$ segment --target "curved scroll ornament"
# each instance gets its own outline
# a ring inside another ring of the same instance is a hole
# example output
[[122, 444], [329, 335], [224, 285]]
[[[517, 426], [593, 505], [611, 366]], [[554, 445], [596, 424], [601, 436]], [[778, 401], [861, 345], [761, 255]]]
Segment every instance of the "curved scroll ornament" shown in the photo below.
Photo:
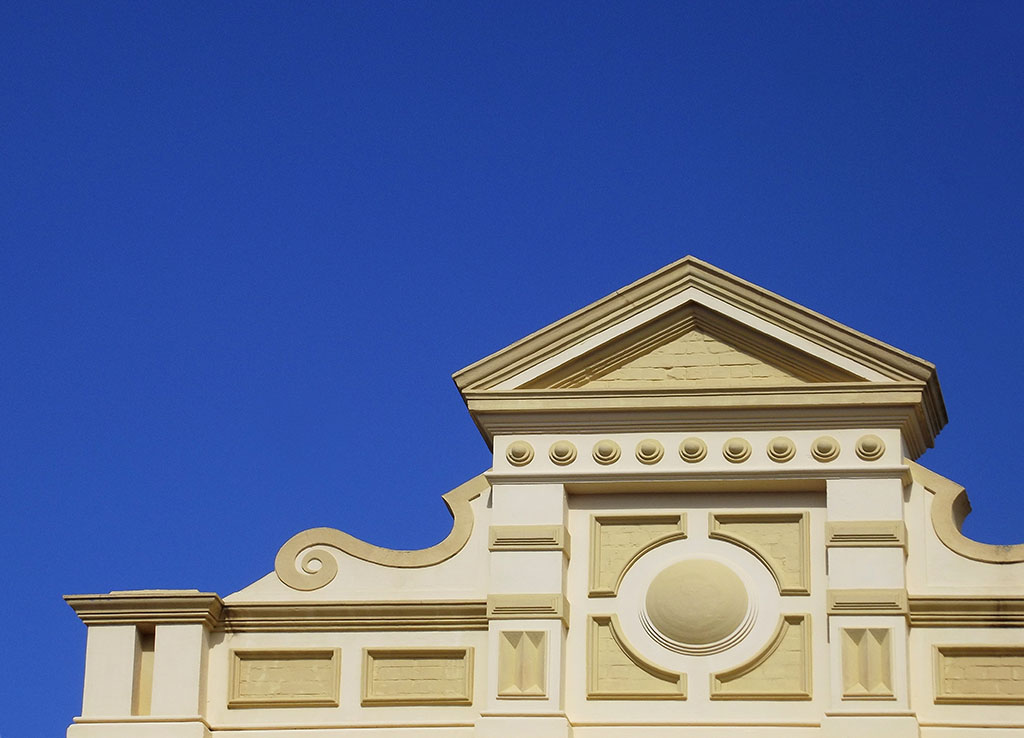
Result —
[[293, 589], [303, 591], [317, 590], [329, 584], [337, 575], [338, 564], [332, 549], [337, 549], [356, 558], [383, 566], [402, 568], [420, 568], [438, 564], [457, 554], [468, 542], [473, 528], [474, 518], [470, 503], [491, 487], [483, 474], [479, 475], [441, 496], [453, 517], [453, 527], [446, 538], [433, 546], [417, 550], [398, 550], [375, 546], [336, 529], [324, 527], [308, 529], [295, 535], [282, 546], [275, 559], [275, 573], [284, 584]]
[[1011, 545], [998, 545], [982, 543], [968, 538], [962, 534], [962, 522], [971, 509], [966, 490], [960, 485], [906, 458], [903, 462], [909, 467], [913, 480], [935, 495], [931, 507], [931, 522], [937, 537], [947, 548], [963, 557], [982, 562], [996, 564], [1024, 563], [1024, 543]]

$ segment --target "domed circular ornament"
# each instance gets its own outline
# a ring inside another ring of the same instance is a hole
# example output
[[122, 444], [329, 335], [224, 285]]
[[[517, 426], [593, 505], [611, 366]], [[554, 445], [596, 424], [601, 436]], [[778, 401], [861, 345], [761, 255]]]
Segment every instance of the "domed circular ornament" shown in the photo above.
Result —
[[549, 457], [554, 464], [561, 465], [566, 465], [570, 464], [576, 459], [577, 451], [575, 445], [568, 441], [563, 440], [553, 443], [549, 450]]
[[684, 439], [680, 444], [679, 449], [680, 456], [683, 460], [689, 463], [696, 463], [704, 459], [707, 454], [707, 446], [704, 441], [699, 438], [693, 437]]
[[534, 457], [534, 451], [531, 445], [524, 441], [515, 441], [509, 445], [506, 451], [506, 458], [511, 465], [516, 466], [524, 466], [530, 463]]
[[725, 650], [746, 636], [753, 626], [756, 610], [743, 581], [729, 566], [711, 559], [688, 559], [670, 565], [655, 576], [648, 588], [641, 620], [647, 633], [661, 645], [671, 650], [688, 655], [707, 655]]
[[872, 434], [860, 437], [855, 445], [855, 450], [859, 458], [866, 461], [874, 461], [879, 459], [885, 453], [885, 445], [883, 440], [879, 437]]
[[790, 460], [795, 456], [796, 450], [795, 444], [791, 439], [784, 437], [777, 437], [769, 441], [767, 448], [767, 454], [772, 461], [779, 463], [783, 463]]
[[750, 456], [752, 450], [750, 444], [746, 439], [735, 437], [727, 440], [723, 446], [723, 455], [729, 462], [736, 463], [741, 463], [747, 460]]
[[614, 441], [606, 439], [598, 442], [593, 449], [593, 457], [598, 464], [607, 465], [614, 463], [620, 458], [621, 452], [620, 446]]
[[834, 438], [830, 436], [823, 436], [818, 438], [812, 443], [811, 450], [813, 458], [820, 462], [829, 462], [834, 460], [839, 456], [840, 448], [838, 441]]
[[639, 442], [636, 447], [635, 454], [637, 459], [642, 463], [650, 465], [656, 463], [661, 460], [664, 454], [664, 448], [662, 444], [655, 439], [646, 439]]

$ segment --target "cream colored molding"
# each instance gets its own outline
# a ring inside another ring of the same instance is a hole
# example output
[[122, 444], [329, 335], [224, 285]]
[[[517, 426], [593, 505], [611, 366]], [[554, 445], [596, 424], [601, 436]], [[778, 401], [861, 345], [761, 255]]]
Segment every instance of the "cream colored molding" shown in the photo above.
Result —
[[550, 460], [556, 465], [563, 466], [571, 464], [577, 457], [577, 450], [574, 444], [566, 440], [562, 440], [554, 443], [550, 446], [549, 453]]
[[[842, 396], [843, 414], [871, 409], [875, 417], [886, 411], [899, 412], [898, 426], [878, 422], [864, 423], [861, 427], [901, 427], [910, 452], [915, 458], [928, 449], [947, 418], [934, 366], [694, 258], [688, 256], [457, 372], [453, 377], [482, 433], [489, 441], [500, 428], [514, 427], [489, 400], [505, 397], [511, 400], [510, 414], [529, 416], [531, 396], [540, 402], [546, 422], [553, 423], [589, 391], [529, 390], [521, 388], [549, 370], [537, 368], [573, 351], [588, 353], [580, 347], [600, 340], [600, 335], [639, 319], [643, 313], [673, 302], [681, 307], [664, 309], [669, 323], [678, 323], [698, 309], [716, 316], [733, 310], [760, 326], [744, 325], [746, 335], [789, 335], [784, 342], [776, 338], [765, 339], [788, 349], [803, 345], [797, 356], [824, 371], [818, 383], [795, 387], [807, 404], [836, 406], [830, 401], [809, 398], [809, 394], [827, 390]], [[684, 390], [667, 401], [675, 413], [685, 413], [692, 401], [710, 400], [716, 390]], [[716, 399], [720, 408], [731, 406], [735, 411], [754, 403], [761, 387], [749, 394], [743, 387]], [[617, 408], [653, 408], [651, 393], [633, 399], [634, 390], [614, 392]], [[836, 370], [872, 381], [835, 382]], [[523, 428], [541, 428], [537, 417], [522, 417]], [[608, 399], [585, 397], [607, 411]], [[644, 327], [633, 330], [634, 342], [642, 339]], [[770, 413], [777, 417], [786, 410], [776, 404]], [[566, 426], [549, 432], [572, 433]], [[644, 326], [657, 329], [651, 320]], [[836, 384], [847, 386], [836, 393]], [[819, 355], [833, 354], [827, 361]]]
[[908, 599], [907, 592], [902, 589], [829, 589], [827, 595], [828, 615], [905, 615], [908, 611]]
[[[275, 558], [275, 571], [279, 579], [290, 588], [301, 591], [310, 591], [323, 588], [337, 576], [338, 564], [331, 549], [336, 549], [356, 558], [384, 566], [400, 568], [420, 568], [434, 565], [445, 561], [461, 551], [470, 538], [474, 524], [471, 503], [491, 487], [484, 475], [480, 475], [441, 496], [453, 516], [453, 528], [446, 538], [434, 546], [419, 550], [396, 550], [375, 546], [332, 528], [314, 528], [298, 533], [283, 545]], [[305, 551], [300, 563], [297, 559]], [[319, 562], [319, 569], [312, 563]]]
[[838, 442], [834, 437], [828, 436], [821, 436], [813, 441], [811, 445], [811, 453], [813, 458], [818, 461], [827, 463], [837, 459], [840, 453], [840, 446]]
[[826, 547], [893, 547], [906, 548], [907, 543], [906, 526], [902, 520], [880, 520], [876, 521], [829, 521], [826, 525]]
[[364, 650], [361, 705], [366, 706], [461, 705], [471, 705], [473, 701], [473, 648], [369, 648]]
[[662, 669], [639, 655], [624, 638], [617, 617], [613, 615], [592, 615], [588, 620], [587, 700], [686, 700], [686, 675]]
[[934, 676], [935, 702], [941, 704], [970, 704], [993, 705], [1003, 704], [1024, 705], [1024, 646], [1002, 645], [935, 645]]
[[326, 649], [232, 649], [230, 653], [230, 667], [228, 708], [321, 707], [339, 707], [341, 651], [336, 648]]
[[1024, 543], [1012, 545], [991, 545], [972, 540], [962, 534], [962, 522], [972, 509], [965, 488], [910, 460], [906, 460], [913, 479], [934, 495], [931, 508], [931, 520], [934, 531], [941, 542], [953, 552], [970, 559], [993, 564], [1004, 564], [1024, 562]]
[[767, 647], [749, 662], [731, 670], [712, 675], [710, 698], [714, 700], [810, 700], [812, 696], [812, 669], [810, 615], [781, 615], [779, 625]]
[[702, 439], [695, 437], [690, 437], [685, 439], [680, 443], [679, 450], [680, 457], [687, 463], [696, 463], [702, 461], [707, 455], [707, 445]]
[[519, 467], [528, 465], [533, 459], [535, 455], [532, 445], [524, 441], [519, 440], [510, 443], [506, 451], [506, 459], [511, 465]]
[[858, 457], [865, 461], [876, 461], [882, 457], [886, 448], [884, 441], [879, 436], [872, 434], [867, 434], [858, 439], [855, 446], [855, 451]]
[[602, 465], [609, 465], [614, 463], [620, 459], [621, 455], [621, 449], [618, 443], [610, 439], [605, 439], [596, 443], [593, 448], [592, 455], [595, 461]]
[[487, 604], [485, 600], [431, 601], [410, 601], [348, 602], [292, 602], [233, 604], [226, 606], [219, 628], [229, 632], [326, 632], [379, 631], [466, 631], [487, 629]]
[[673, 514], [669, 515], [596, 515], [591, 518], [589, 593], [590, 597], [611, 597], [616, 595], [622, 578], [638, 558], [658, 545], [686, 537], [685, 515]]
[[488, 596], [487, 605], [487, 615], [490, 620], [513, 619], [560, 619], [568, 626], [569, 612], [569, 604], [564, 594], [525, 593], [523, 594], [492, 594]]
[[912, 627], [1024, 627], [1024, 597], [990, 597], [965, 595], [952, 597], [914, 596], [909, 597], [909, 620]]
[[893, 686], [891, 628], [843, 628], [840, 635], [841, 641], [843, 687], [842, 700], [895, 700], [895, 695]]
[[489, 526], [489, 551], [563, 551], [568, 555], [570, 538], [567, 529], [563, 526], [547, 525], [512, 525], [508, 526]]
[[794, 458], [796, 451], [795, 443], [789, 438], [780, 436], [770, 440], [767, 446], [766, 453], [771, 460], [777, 463], [784, 463]]
[[195, 590], [135, 590], [131, 591], [114, 591], [107, 594], [85, 595], [65, 595], [64, 599], [86, 625], [169, 624], [201, 623], [208, 629], [214, 629], [220, 621], [225, 604], [217, 594]]
[[734, 432], [823, 430], [845, 430], [853, 426], [898, 429], [912, 459], [921, 455], [931, 446], [932, 438], [922, 425], [921, 410], [924, 388], [915, 384], [824, 383], [787, 387], [736, 388], [726, 393], [716, 390], [700, 391], [676, 389], [598, 391], [526, 390], [464, 392], [467, 406], [490, 445], [496, 435], [511, 436], [541, 433], [561, 435], [635, 433], [638, 417], [642, 417], [645, 430], [650, 433]]
[[460, 390], [491, 386], [563, 351], [687, 289], [695, 288], [759, 318], [874, 369], [892, 380], [911, 380], [934, 385], [936, 413], [941, 409], [939, 428], [946, 420], [933, 365], [858, 332], [692, 256], [687, 256], [513, 344], [455, 373], [453, 377]]
[[752, 452], [752, 448], [749, 442], [743, 438], [735, 437], [727, 440], [722, 447], [722, 452], [725, 459], [732, 463], [741, 463], [749, 459]]
[[782, 595], [810, 595], [810, 561], [808, 512], [789, 512], [781, 513], [769, 512], [717, 513], [709, 513], [709, 537], [733, 543], [747, 550], [760, 560], [772, 574]]
[[502, 699], [541, 699], [546, 697], [546, 675], [547, 631], [502, 631], [499, 636], [498, 671], [498, 697]]
[[654, 465], [664, 457], [664, 447], [657, 439], [649, 438], [641, 441], [636, 445], [635, 454], [637, 460], [646, 465]]

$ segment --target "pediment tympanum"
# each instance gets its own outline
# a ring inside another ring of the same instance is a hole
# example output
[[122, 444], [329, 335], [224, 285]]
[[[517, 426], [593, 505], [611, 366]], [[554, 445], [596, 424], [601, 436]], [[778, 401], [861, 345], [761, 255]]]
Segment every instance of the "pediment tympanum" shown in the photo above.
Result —
[[681, 389], [734, 388], [831, 382], [866, 381], [862, 377], [795, 349], [782, 341], [755, 331], [734, 320], [696, 304], [691, 303], [524, 384], [522, 389], [633, 389], [674, 387]]

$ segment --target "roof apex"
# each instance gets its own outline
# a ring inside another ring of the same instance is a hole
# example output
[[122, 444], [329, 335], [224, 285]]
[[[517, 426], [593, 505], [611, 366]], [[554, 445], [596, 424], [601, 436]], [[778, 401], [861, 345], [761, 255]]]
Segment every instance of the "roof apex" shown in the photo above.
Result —
[[[706, 314], [719, 314], [741, 322], [750, 336], [761, 335], [792, 352], [814, 353], [822, 366], [832, 365], [864, 382], [912, 387], [920, 394], [923, 451], [946, 422], [946, 413], [933, 364], [873, 338], [716, 267], [690, 254], [456, 372], [452, 377], [489, 442], [492, 435], [477, 413], [480, 398], [500, 396], [506, 413], [517, 394], [530, 395], [530, 406], [535, 412], [539, 393], [583, 393], [585, 388], [570, 389], [540, 386], [533, 380], [571, 362], [583, 363], [615, 341], [621, 343], [641, 334], [658, 320], [671, 322], [674, 315], [681, 318], [696, 305]], [[638, 389], [616, 392], [618, 405], [627, 397], [632, 410], [642, 409]], [[678, 388], [692, 398], [698, 389]], [[737, 396], [743, 394], [742, 388], [734, 390]], [[846, 391], [855, 392], [855, 383]]]

